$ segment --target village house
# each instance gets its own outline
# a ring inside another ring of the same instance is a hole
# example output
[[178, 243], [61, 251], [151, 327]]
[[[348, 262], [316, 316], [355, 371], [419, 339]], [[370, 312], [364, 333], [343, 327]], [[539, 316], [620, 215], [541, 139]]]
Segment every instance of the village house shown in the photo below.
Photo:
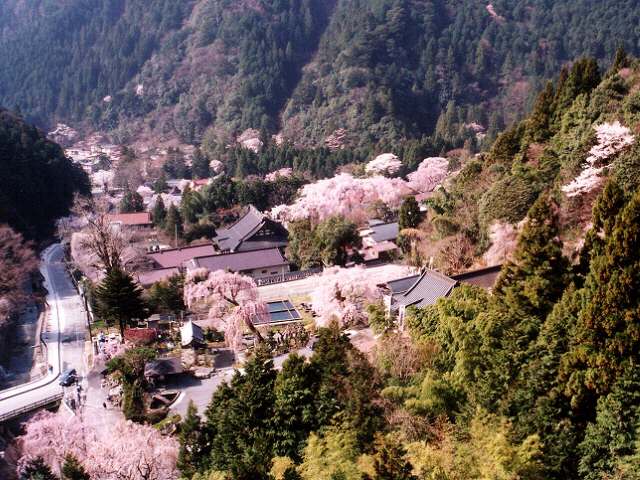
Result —
[[139, 284], [145, 288], [147, 288], [151, 286], [155, 283], [167, 280], [175, 275], [179, 275], [181, 272], [180, 268], [176, 267], [170, 267], [168, 268], [162, 268], [148, 271], [140, 272], [136, 273], [136, 278]]
[[234, 223], [228, 227], [219, 229], [215, 238], [213, 239], [219, 252], [246, 252], [256, 250], [261, 250], [286, 247], [288, 243], [288, 231], [279, 223], [270, 219], [252, 205], [249, 205], [247, 212]]
[[362, 239], [362, 247], [360, 253], [366, 262], [387, 258], [396, 254], [399, 250], [395, 242], [399, 233], [399, 226], [397, 222], [385, 223], [379, 220], [370, 220], [368, 227], [359, 230], [359, 234]]
[[386, 292], [384, 296], [384, 303], [388, 314], [397, 316], [399, 325], [403, 326], [407, 308], [412, 307], [418, 308], [435, 304], [438, 299], [449, 296], [453, 289], [462, 283], [477, 286], [488, 290], [492, 288], [501, 270], [501, 265], [497, 265], [456, 275], [450, 277], [430, 269], [426, 269], [420, 274], [411, 276], [388, 282], [383, 286]]
[[168, 377], [184, 373], [184, 369], [180, 358], [176, 357], [168, 357], [166, 358], [160, 358], [146, 362], [144, 370], [144, 376], [149, 382], [164, 381]]
[[249, 276], [255, 279], [285, 274], [290, 271], [290, 266], [279, 248], [271, 248], [267, 249], [247, 251], [243, 252], [229, 253], [194, 258], [186, 263], [187, 271], [201, 268], [205, 268], [211, 272], [221, 270], [234, 272]]
[[181, 344], [182, 348], [199, 348], [205, 346], [206, 344], [203, 331], [201, 327], [189, 320], [190, 321], [185, 322], [180, 329], [181, 339]]
[[151, 215], [149, 212], [140, 212], [138, 213], [128, 213], [112, 214], [108, 215], [108, 220], [110, 225], [118, 227], [122, 229], [136, 230], [151, 229], [153, 226]]
[[148, 253], [147, 257], [152, 260], [157, 269], [179, 269], [183, 267], [185, 263], [197, 257], [205, 257], [216, 254], [216, 250], [213, 244], [209, 243], [202, 244], [186, 247], [161, 250], [157, 252]]

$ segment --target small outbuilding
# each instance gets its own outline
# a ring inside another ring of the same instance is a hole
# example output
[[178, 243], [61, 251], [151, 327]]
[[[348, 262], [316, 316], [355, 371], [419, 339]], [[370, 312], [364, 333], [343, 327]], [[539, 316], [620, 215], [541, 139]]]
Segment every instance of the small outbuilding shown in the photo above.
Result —
[[144, 375], [147, 380], [155, 381], [160, 380], [160, 381], [164, 380], [169, 376], [180, 374], [184, 372], [180, 358], [176, 357], [169, 357], [167, 358], [161, 358], [150, 361], [145, 364]]
[[196, 348], [201, 347], [205, 345], [204, 333], [201, 327], [191, 321], [187, 321], [180, 329], [181, 339], [181, 346], [184, 348]]

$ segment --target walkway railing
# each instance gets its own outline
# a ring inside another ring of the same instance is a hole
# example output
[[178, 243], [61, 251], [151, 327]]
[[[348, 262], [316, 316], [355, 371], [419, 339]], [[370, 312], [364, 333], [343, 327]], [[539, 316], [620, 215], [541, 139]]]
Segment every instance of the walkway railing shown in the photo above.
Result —
[[0, 423], [4, 422], [11, 419], [21, 415], [32, 411], [45, 406], [60, 402], [63, 397], [63, 393], [59, 393], [52, 396], [43, 399], [33, 403], [25, 405], [14, 410], [7, 412], [4, 414], [0, 415]]
[[277, 284], [282, 283], [299, 280], [315, 275], [322, 272], [322, 268], [316, 268], [302, 271], [289, 272], [282, 274], [275, 275], [267, 277], [259, 278], [255, 280], [257, 286], [261, 286]]

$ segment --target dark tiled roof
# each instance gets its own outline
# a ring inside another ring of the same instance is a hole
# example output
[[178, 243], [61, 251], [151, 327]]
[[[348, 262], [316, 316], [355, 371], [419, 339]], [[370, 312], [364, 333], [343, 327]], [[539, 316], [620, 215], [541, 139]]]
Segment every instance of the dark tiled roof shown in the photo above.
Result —
[[502, 265], [493, 266], [464, 273], [452, 276], [452, 278], [462, 283], [474, 285], [486, 289], [491, 289], [494, 285], [501, 271]]
[[266, 219], [265, 216], [252, 205], [249, 205], [247, 213], [240, 218], [233, 224], [227, 228], [218, 230], [217, 235], [214, 239], [220, 249], [224, 251], [234, 251], [239, 245], [262, 227]]
[[200, 245], [175, 249], [164, 250], [159, 252], [148, 254], [148, 257], [152, 259], [162, 268], [176, 268], [181, 267], [184, 263], [197, 257], [201, 257], [215, 254], [215, 247], [211, 244]]
[[265, 250], [265, 249], [286, 247], [288, 243], [286, 236], [281, 236], [277, 237], [271, 237], [270, 239], [260, 240], [251, 239], [243, 242], [234, 250], [240, 252], [244, 252], [256, 250]]
[[403, 293], [394, 296], [394, 299], [399, 305], [420, 307], [434, 304], [440, 298], [448, 296], [451, 291], [456, 285], [457, 281], [438, 272], [427, 269], [414, 283], [408, 290]]
[[[287, 231], [282, 225], [268, 218], [252, 205], [249, 205], [247, 212], [233, 224], [227, 228], [219, 229], [214, 240], [221, 251], [244, 251], [257, 250], [278, 247], [283, 247], [287, 245]], [[255, 235], [264, 227], [266, 227], [271, 230], [271, 234], [265, 237]]]
[[227, 270], [235, 272], [239, 272], [256, 269], [287, 265], [288, 263], [278, 248], [271, 248], [271, 249], [232, 253], [195, 258], [189, 262], [188, 268], [205, 268], [212, 272], [218, 270]]
[[169, 358], [162, 358], [150, 361], [145, 364], [144, 375], [146, 377], [156, 377], [182, 373], [183, 369], [180, 358], [174, 357]]
[[397, 222], [389, 223], [377, 225], [374, 225], [370, 227], [372, 231], [371, 238], [377, 242], [389, 241], [393, 241], [397, 238], [399, 231], [399, 226]]
[[403, 278], [387, 282], [386, 285], [393, 294], [398, 294], [407, 291], [410, 287], [414, 285], [417, 279], [420, 278], [420, 275], [415, 275]]

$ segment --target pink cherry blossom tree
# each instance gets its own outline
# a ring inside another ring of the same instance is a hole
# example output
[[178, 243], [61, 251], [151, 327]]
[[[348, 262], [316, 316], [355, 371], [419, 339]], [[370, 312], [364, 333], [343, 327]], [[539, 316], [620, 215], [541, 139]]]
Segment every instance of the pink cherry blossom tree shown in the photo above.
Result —
[[391, 208], [398, 208], [404, 197], [412, 193], [406, 182], [402, 179], [377, 176], [366, 178], [354, 178], [351, 174], [341, 173], [332, 178], [324, 179], [314, 183], [306, 185], [302, 188], [298, 199], [291, 206], [277, 206], [271, 212], [271, 217], [289, 221], [310, 218], [320, 221], [332, 216], [340, 215], [351, 220], [359, 221], [366, 217], [366, 208], [379, 201], [383, 202]]
[[319, 222], [329, 217], [339, 215], [356, 222], [368, 219], [367, 210], [374, 204], [382, 202], [392, 209], [397, 209], [405, 197], [431, 191], [447, 176], [448, 163], [446, 159], [438, 157], [424, 159], [417, 171], [410, 174], [407, 181], [400, 178], [390, 178], [380, 175], [363, 178], [355, 178], [350, 174], [344, 173], [306, 185], [301, 189], [298, 199], [290, 206], [278, 205], [270, 211], [270, 217], [283, 221], [292, 221], [309, 218]]
[[383, 175], [392, 175], [396, 173], [400, 170], [402, 163], [396, 155], [392, 153], [384, 153], [369, 162], [365, 167], [365, 171], [370, 174]]
[[261, 342], [263, 338], [253, 322], [265, 322], [268, 318], [266, 304], [260, 300], [258, 290], [254, 281], [250, 278], [237, 273], [233, 273], [220, 270], [212, 272], [202, 268], [189, 271], [186, 276], [184, 290], [184, 297], [185, 303], [191, 310], [208, 310], [208, 319], [212, 327], [224, 332], [227, 344], [235, 350], [239, 349], [242, 343], [242, 335], [247, 327]]
[[17, 439], [19, 449], [23, 454], [18, 461], [18, 472], [30, 459], [41, 456], [54, 472], [59, 474], [66, 454], [74, 455], [92, 478], [104, 480], [169, 480], [179, 477], [176, 465], [178, 446], [176, 439], [163, 436], [158, 430], [152, 427], [122, 420], [98, 429], [79, 416], [67, 417], [44, 411], [35, 415], [25, 426], [25, 434]]
[[286, 177], [291, 177], [293, 173], [293, 169], [288, 167], [284, 168], [282, 168], [273, 172], [269, 173], [265, 176], [265, 181], [269, 182], [273, 182], [276, 181], [279, 177], [288, 178]]
[[342, 327], [367, 324], [366, 306], [382, 299], [382, 290], [371, 282], [369, 274], [364, 267], [345, 268], [335, 267], [326, 269], [318, 279], [318, 285], [311, 294], [312, 308], [317, 315], [316, 324], [320, 326], [327, 326], [332, 319], [336, 319]]
[[415, 172], [411, 173], [407, 176], [409, 187], [417, 193], [423, 193], [430, 192], [447, 177], [448, 169], [448, 159], [441, 157], [429, 157], [422, 161]]
[[488, 265], [497, 265], [507, 260], [516, 248], [518, 233], [518, 228], [510, 223], [497, 221], [490, 226], [489, 231], [491, 246], [484, 254], [484, 258]]
[[603, 179], [601, 174], [607, 166], [610, 159], [634, 143], [635, 139], [628, 128], [616, 121], [613, 123], [604, 123], [595, 127], [597, 140], [597, 143], [590, 149], [589, 154], [585, 161], [584, 168], [576, 178], [568, 184], [563, 186], [562, 189], [568, 197], [575, 197], [592, 191], [601, 185]]
[[214, 159], [209, 164], [210, 171], [216, 175], [222, 173], [224, 170], [224, 165], [220, 160]]

